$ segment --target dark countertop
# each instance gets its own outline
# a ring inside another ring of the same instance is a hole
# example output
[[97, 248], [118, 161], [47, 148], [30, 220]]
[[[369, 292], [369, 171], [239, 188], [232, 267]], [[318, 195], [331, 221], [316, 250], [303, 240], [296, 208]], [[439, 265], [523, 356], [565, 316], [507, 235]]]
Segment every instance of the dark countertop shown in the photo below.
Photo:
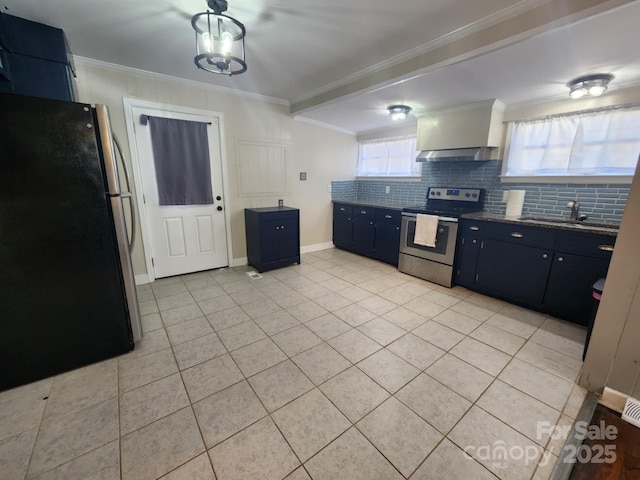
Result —
[[297, 211], [300, 209], [293, 207], [281, 206], [274, 206], [272, 207], [263, 207], [249, 208], [245, 208], [245, 210], [249, 210], [261, 213], [273, 212], [288, 211]]
[[464, 214], [461, 218], [520, 225], [573, 232], [593, 233], [613, 236], [617, 236], [618, 232], [618, 225], [610, 224], [612, 227], [602, 226], [607, 224], [596, 222], [590, 223], [588, 220], [584, 222], [574, 223], [570, 223], [568, 219], [565, 223], [556, 223], [554, 218], [550, 217], [550, 221], [538, 220], [533, 221], [525, 219], [529, 216], [517, 217], [507, 217], [503, 214], [496, 214], [484, 212], [480, 213]]
[[402, 211], [402, 209], [411, 206], [415, 206], [415, 204], [396, 204], [380, 202], [368, 201], [344, 200], [332, 200], [333, 203], [337, 203], [349, 205], [361, 206], [365, 206], [379, 208], [384, 208], [392, 210]]

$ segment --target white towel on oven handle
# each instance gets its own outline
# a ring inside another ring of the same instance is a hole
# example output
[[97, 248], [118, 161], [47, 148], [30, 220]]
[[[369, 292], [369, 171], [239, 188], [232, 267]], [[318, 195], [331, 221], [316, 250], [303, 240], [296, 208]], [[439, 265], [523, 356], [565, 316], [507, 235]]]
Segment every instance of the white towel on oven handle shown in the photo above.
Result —
[[434, 215], [417, 214], [416, 219], [416, 227], [414, 239], [414, 243], [420, 245], [435, 248], [439, 217]]

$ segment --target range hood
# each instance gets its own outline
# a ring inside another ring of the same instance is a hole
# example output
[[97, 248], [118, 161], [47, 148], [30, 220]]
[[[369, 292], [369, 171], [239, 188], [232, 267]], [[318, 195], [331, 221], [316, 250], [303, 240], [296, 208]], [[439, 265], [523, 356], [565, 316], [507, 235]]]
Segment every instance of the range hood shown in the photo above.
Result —
[[416, 162], [444, 162], [467, 161], [486, 161], [495, 159], [494, 155], [498, 149], [494, 147], [475, 147], [473, 148], [445, 149], [435, 150], [422, 150], [416, 159]]

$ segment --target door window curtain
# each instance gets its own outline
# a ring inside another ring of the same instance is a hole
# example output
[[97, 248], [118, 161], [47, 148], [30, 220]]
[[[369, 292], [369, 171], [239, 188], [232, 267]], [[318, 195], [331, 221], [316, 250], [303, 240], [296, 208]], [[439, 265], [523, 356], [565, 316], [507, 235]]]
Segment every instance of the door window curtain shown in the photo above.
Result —
[[537, 120], [514, 122], [512, 131], [506, 172], [506, 176], [548, 175], [633, 175], [640, 150], [640, 107], [608, 109], [600, 111], [554, 116]]
[[149, 123], [152, 144], [159, 200], [159, 204], [164, 206], [173, 205], [204, 205], [213, 203], [210, 162], [207, 131], [207, 123], [142, 115], [141, 124]]

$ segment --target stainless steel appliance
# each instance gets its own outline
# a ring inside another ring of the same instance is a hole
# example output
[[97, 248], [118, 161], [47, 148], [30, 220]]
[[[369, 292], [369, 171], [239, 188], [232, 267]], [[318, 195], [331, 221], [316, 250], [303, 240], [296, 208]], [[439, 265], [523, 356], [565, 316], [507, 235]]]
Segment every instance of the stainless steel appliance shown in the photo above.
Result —
[[[429, 187], [425, 205], [407, 208], [403, 209], [402, 217], [400, 247], [398, 269], [402, 272], [448, 287], [452, 286], [453, 273], [458, 227], [458, 220], [462, 214], [482, 211], [484, 203], [485, 190], [476, 188], [463, 188]], [[418, 214], [438, 215], [438, 224], [435, 247], [429, 247], [421, 245], [415, 243], [416, 218]]]
[[0, 93], [0, 262], [0, 391], [102, 360], [131, 350], [142, 333], [124, 211], [128, 192], [121, 191], [116, 156], [117, 147], [111, 134], [106, 107]]

